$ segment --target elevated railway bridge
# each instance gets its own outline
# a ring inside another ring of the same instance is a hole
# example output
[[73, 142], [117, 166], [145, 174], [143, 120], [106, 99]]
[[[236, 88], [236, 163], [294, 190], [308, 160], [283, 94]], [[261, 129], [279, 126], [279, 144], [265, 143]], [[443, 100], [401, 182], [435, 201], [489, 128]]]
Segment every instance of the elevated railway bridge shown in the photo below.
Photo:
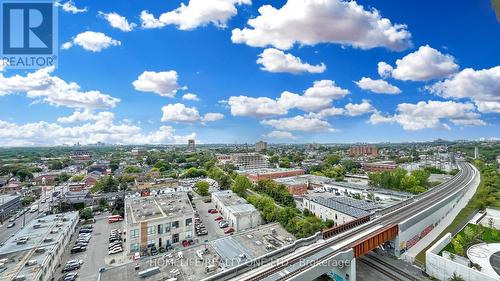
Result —
[[397, 257], [410, 248], [437, 225], [457, 203], [479, 175], [478, 171], [471, 164], [464, 162], [457, 162], [460, 172], [448, 181], [426, 192], [383, 210], [378, 211], [371, 215], [317, 233], [313, 236], [297, 240], [292, 244], [208, 277], [203, 280], [236, 280], [240, 281], [255, 280], [273, 281], [278, 280], [312, 280], [326, 273], [330, 273], [338, 280], [356, 280], [356, 259], [382, 245], [390, 245]]

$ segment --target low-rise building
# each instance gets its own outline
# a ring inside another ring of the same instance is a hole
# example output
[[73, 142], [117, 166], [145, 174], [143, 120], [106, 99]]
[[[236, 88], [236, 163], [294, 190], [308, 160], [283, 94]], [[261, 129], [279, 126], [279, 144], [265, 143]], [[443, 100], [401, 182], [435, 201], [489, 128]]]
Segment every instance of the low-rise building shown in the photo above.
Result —
[[59, 266], [65, 251], [69, 246], [72, 235], [75, 231], [79, 216], [77, 212], [71, 212], [60, 214], [47, 216], [30, 221], [27, 225], [14, 235], [9, 238], [0, 248], [0, 258], [2, 266], [0, 278], [2, 280], [46, 281], [54, 279], [56, 272], [60, 270]]
[[258, 153], [235, 153], [229, 155], [229, 157], [221, 155], [220, 154], [217, 158], [220, 164], [230, 164], [234, 165], [237, 169], [242, 170], [256, 169], [269, 168], [270, 164], [266, 156]]
[[283, 168], [263, 168], [259, 169], [255, 169], [239, 172], [248, 177], [251, 181], [256, 182], [260, 180], [270, 179], [271, 180], [281, 178], [289, 177], [293, 176], [302, 175], [305, 173], [303, 169]]
[[8, 217], [19, 210], [22, 206], [21, 200], [21, 196], [17, 195], [10, 195], [6, 194], [4, 195], [0, 195], [0, 221], [3, 221], [2, 222]]
[[241, 198], [230, 190], [223, 190], [223, 191], [212, 192], [212, 201], [221, 214], [231, 227], [238, 231], [256, 227], [262, 223], [262, 219], [259, 212], [253, 205], [248, 203], [245, 199]]
[[307, 175], [301, 175], [289, 177], [272, 179], [277, 183], [285, 185], [290, 193], [294, 195], [302, 195], [306, 194], [307, 190], [311, 189], [324, 191], [324, 185], [328, 183], [333, 182], [333, 180], [327, 177], [321, 176], [311, 175]]
[[194, 210], [188, 197], [186, 192], [171, 193], [140, 197], [129, 197], [125, 199], [125, 227], [127, 235], [125, 246], [129, 253], [133, 253], [138, 252], [152, 246], [161, 247], [165, 247], [178, 244], [184, 240], [192, 239], [194, 231]]
[[343, 224], [356, 219], [369, 215], [381, 207], [373, 203], [346, 197], [332, 197], [328, 198], [316, 196], [306, 196], [303, 200], [302, 207], [310, 211], [323, 220], [332, 220], [337, 225]]
[[391, 171], [395, 170], [398, 166], [398, 165], [391, 161], [392, 162], [386, 161], [388, 162], [384, 162], [362, 163], [362, 169], [366, 172], [376, 172]]

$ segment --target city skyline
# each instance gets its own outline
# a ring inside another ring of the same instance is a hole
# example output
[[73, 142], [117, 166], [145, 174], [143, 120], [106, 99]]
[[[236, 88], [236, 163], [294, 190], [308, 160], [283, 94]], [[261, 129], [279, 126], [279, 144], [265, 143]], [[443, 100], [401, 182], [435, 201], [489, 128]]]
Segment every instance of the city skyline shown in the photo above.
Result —
[[[262, 140], [272, 143], [371, 143], [470, 139], [499, 139], [500, 67], [496, 50], [500, 47], [500, 26], [490, 2], [432, 3], [407, 3], [405, 7], [396, 7], [387, 3], [327, 1], [289, 1], [211, 0], [206, 3], [225, 5], [204, 5], [193, 0], [168, 3], [114, 3], [59, 2], [59, 67], [27, 71], [0, 68], [0, 146], [42, 146], [102, 143], [115, 144], [187, 144], [187, 139], [195, 139], [197, 144], [224, 143], [251, 143]], [[297, 12], [294, 17], [285, 16], [291, 11]]]

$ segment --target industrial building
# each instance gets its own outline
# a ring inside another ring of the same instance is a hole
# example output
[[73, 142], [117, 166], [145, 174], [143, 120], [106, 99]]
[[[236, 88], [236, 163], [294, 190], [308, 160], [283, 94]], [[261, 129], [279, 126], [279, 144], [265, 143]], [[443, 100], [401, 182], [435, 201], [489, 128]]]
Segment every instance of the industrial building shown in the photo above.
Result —
[[54, 279], [54, 273], [60, 270], [58, 267], [61, 262], [61, 258], [68, 247], [72, 236], [75, 231], [79, 217], [78, 212], [71, 212], [60, 214], [47, 216], [33, 220], [29, 223], [17, 233], [8, 239], [0, 248], [0, 280], [48, 281]]
[[248, 203], [245, 199], [241, 198], [230, 190], [222, 190], [224, 191], [212, 192], [212, 201], [221, 214], [231, 227], [238, 231], [256, 227], [262, 223], [262, 219], [259, 212], [253, 205]]
[[395, 170], [398, 166], [398, 165], [391, 161], [387, 161], [383, 162], [365, 163], [360, 164], [362, 165], [362, 169], [366, 172], [376, 172], [391, 171]]
[[11, 215], [18, 211], [22, 206], [21, 200], [21, 196], [17, 195], [14, 195], [7, 194], [3, 195], [0, 195], [0, 222], [2, 222], [6, 219]]
[[159, 247], [164, 247], [178, 244], [184, 240], [192, 239], [194, 231], [194, 210], [186, 192], [171, 193], [139, 197], [130, 197], [125, 199], [125, 228], [128, 236], [126, 240], [125, 247], [130, 253], [134, 253], [152, 246]]
[[323, 220], [331, 220], [335, 222], [335, 225], [343, 224], [353, 220], [359, 218], [369, 215], [376, 210], [381, 208], [380, 206], [373, 203], [355, 199], [348, 197], [331, 197], [329, 198], [313, 196], [306, 196], [303, 200], [303, 208], [307, 209]]
[[256, 182], [260, 180], [273, 179], [289, 177], [293, 176], [302, 175], [305, 173], [303, 169], [283, 168], [262, 168], [260, 169], [255, 169], [242, 171], [239, 173], [248, 177], [252, 182]]

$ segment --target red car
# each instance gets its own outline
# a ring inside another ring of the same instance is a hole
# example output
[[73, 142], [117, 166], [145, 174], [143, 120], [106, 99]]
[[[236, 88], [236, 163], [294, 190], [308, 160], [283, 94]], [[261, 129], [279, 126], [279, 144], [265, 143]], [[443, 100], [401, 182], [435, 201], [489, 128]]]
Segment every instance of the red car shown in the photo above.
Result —
[[220, 216], [218, 217], [217, 217], [213, 220], [218, 221], [225, 219], [221, 216]]
[[182, 246], [185, 247], [191, 246], [190, 245], [190, 244], [188, 240], [183, 240], [182, 242]]
[[219, 212], [215, 209], [210, 209], [209, 208], [208, 213], [215, 214]]
[[234, 229], [230, 227], [228, 229], [227, 227], [224, 231], [225, 234], [232, 234], [234, 231]]

